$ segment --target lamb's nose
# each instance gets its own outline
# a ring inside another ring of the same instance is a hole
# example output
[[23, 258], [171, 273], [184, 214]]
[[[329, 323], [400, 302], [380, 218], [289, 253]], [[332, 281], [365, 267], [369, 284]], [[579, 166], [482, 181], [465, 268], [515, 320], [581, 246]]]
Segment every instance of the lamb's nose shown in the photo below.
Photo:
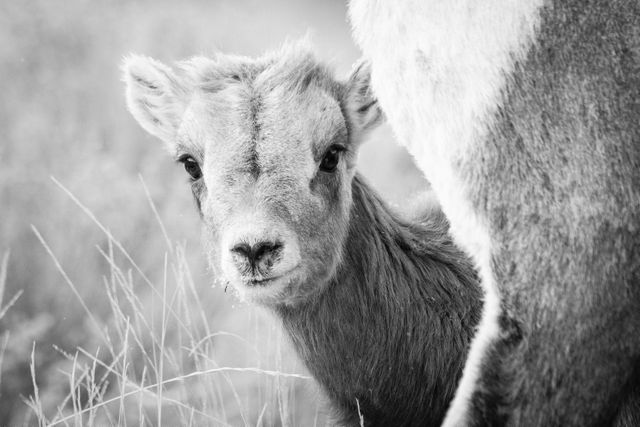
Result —
[[241, 243], [237, 244], [231, 248], [231, 252], [247, 261], [254, 267], [260, 263], [266, 264], [267, 267], [271, 267], [277, 256], [281, 252], [283, 245], [279, 242], [262, 241], [256, 243], [252, 246], [246, 243]]

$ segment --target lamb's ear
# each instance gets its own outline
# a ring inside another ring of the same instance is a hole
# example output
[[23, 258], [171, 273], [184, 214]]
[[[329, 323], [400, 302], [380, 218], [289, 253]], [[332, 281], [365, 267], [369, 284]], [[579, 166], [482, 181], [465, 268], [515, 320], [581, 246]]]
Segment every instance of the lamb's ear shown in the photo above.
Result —
[[176, 133], [187, 104], [187, 91], [171, 68], [151, 58], [133, 55], [125, 59], [122, 67], [124, 74], [124, 80], [126, 84], [126, 96], [128, 108], [134, 117], [145, 130], [169, 144], [174, 143]]
[[345, 103], [347, 112], [352, 129], [361, 135], [375, 128], [385, 120], [384, 114], [381, 109], [378, 102], [373, 93], [371, 86], [371, 69], [370, 64], [366, 61], [362, 60], [356, 64], [347, 84], [346, 98]]

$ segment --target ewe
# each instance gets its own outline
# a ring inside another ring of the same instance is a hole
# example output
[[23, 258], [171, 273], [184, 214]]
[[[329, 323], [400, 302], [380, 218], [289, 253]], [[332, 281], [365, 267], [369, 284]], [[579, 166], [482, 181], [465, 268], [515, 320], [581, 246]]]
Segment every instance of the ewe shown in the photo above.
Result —
[[[485, 307], [477, 336], [473, 340], [459, 389], [446, 420], [449, 427], [483, 423], [534, 426], [610, 426], [622, 407], [640, 394], [640, 0], [407, 0], [399, 1], [351, 0], [349, 5], [354, 34], [371, 66], [373, 91], [396, 133], [414, 156], [431, 183], [450, 222], [452, 235], [477, 263], [485, 295]], [[505, 313], [523, 327], [523, 338], [519, 345], [504, 347], [498, 320]]]

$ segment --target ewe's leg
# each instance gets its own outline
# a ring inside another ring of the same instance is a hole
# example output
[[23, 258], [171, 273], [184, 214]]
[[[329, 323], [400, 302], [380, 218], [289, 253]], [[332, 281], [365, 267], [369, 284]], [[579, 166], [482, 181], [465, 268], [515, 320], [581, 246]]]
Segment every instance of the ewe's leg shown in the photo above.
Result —
[[[514, 334], [506, 335], [485, 358], [485, 368], [476, 389], [469, 418], [475, 426], [484, 425], [548, 426], [592, 426], [611, 425], [619, 412], [617, 426], [635, 425], [632, 420], [640, 415], [640, 391], [638, 357], [640, 346], [640, 321], [637, 309], [638, 289], [631, 286], [619, 287], [619, 276], [609, 270], [610, 278], [604, 278], [594, 271], [593, 278], [585, 278], [576, 288], [570, 278], [578, 275], [573, 271], [557, 274], [568, 281], [525, 279], [531, 274], [514, 267], [498, 275], [498, 281], [505, 284], [505, 298], [517, 305], [515, 310], [522, 321], [522, 341], [514, 340]], [[517, 256], [504, 259], [527, 264], [532, 260]], [[540, 302], [527, 303], [526, 293], [539, 296]], [[599, 262], [594, 262], [594, 270], [608, 271]], [[559, 256], [560, 265], [566, 264], [566, 258]], [[543, 271], [548, 267], [542, 261], [539, 265]], [[502, 330], [508, 330], [509, 325], [502, 322]], [[608, 285], [617, 292], [605, 291]], [[562, 294], [557, 294], [554, 288], [563, 290]], [[551, 246], [548, 252], [558, 254]], [[523, 284], [531, 285], [529, 289], [523, 288]]]

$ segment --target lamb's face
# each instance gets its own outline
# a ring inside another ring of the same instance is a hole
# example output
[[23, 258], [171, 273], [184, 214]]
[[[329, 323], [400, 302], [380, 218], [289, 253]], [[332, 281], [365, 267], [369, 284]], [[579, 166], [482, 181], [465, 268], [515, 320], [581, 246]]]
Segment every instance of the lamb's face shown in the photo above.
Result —
[[200, 166], [201, 176], [195, 175], [192, 185], [204, 222], [204, 234], [209, 260], [218, 277], [229, 282], [247, 299], [267, 303], [290, 302], [310, 295], [332, 274], [340, 256], [347, 225], [350, 200], [350, 182], [353, 172], [353, 147], [348, 144], [346, 123], [337, 100], [318, 89], [309, 87], [304, 94], [294, 94], [289, 91], [277, 90], [253, 98], [242, 85], [234, 85], [218, 93], [196, 97], [188, 108], [178, 134], [179, 146], [177, 155], [189, 170], [192, 159]]
[[[218, 62], [208, 62], [208, 77], [203, 74], [203, 60], [197, 61], [199, 75], [182, 81], [166, 67], [147, 59], [145, 64], [154, 66], [155, 75], [132, 60], [127, 65], [129, 107], [143, 127], [168, 142], [171, 151], [190, 176], [193, 193], [203, 220], [203, 237], [210, 264], [218, 278], [233, 285], [244, 299], [269, 305], [292, 304], [310, 298], [321, 290], [334, 273], [340, 260], [348, 226], [354, 163], [357, 147], [355, 140], [364, 127], [358, 125], [367, 113], [375, 122], [380, 113], [368, 111], [371, 101], [353, 117], [349, 112], [352, 98], [347, 87], [335, 82], [306, 55], [291, 62], [234, 60], [222, 68]], [[177, 87], [168, 92], [158, 77]], [[135, 96], [141, 86], [147, 96]], [[357, 98], [364, 98], [360, 89]]]

